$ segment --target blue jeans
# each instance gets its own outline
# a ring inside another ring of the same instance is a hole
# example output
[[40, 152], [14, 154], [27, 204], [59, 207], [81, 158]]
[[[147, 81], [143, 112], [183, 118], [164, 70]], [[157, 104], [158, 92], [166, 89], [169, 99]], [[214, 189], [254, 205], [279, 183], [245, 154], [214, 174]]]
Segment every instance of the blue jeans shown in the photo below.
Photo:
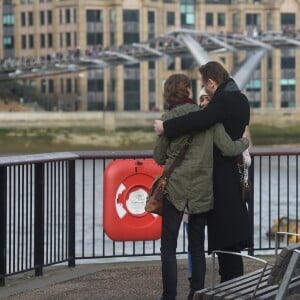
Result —
[[[177, 293], [177, 265], [176, 252], [178, 235], [182, 219], [183, 213], [179, 211], [169, 202], [167, 198], [164, 198], [162, 218], [161, 254], [162, 270], [163, 293], [162, 298], [164, 300], [172, 300], [176, 299]], [[199, 214], [190, 216], [189, 233], [189, 249], [192, 259], [192, 275], [191, 290], [192, 294], [197, 290], [204, 287], [205, 265], [204, 242], [204, 230], [206, 222], [204, 214]]]

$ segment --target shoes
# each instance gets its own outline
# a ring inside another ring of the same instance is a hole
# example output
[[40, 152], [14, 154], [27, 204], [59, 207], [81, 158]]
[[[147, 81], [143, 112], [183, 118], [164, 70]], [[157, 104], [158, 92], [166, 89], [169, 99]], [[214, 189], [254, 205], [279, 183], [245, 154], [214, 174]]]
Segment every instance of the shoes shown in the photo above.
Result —
[[193, 298], [195, 291], [194, 289], [190, 289], [190, 291], [188, 295], [187, 300], [193, 300]]

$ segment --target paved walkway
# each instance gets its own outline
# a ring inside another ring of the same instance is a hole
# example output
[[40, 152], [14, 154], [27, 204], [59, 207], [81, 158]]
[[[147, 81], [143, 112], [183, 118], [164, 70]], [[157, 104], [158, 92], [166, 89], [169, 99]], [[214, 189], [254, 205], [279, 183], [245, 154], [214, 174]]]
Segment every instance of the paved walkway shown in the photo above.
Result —
[[[74, 268], [70, 268], [63, 266], [48, 267], [44, 269], [44, 275], [40, 277], [35, 277], [33, 272], [29, 272], [13, 276], [6, 278], [6, 287], [0, 287], [0, 299], [44, 300], [52, 300], [56, 299], [69, 300], [97, 299], [112, 300], [148, 300], [159, 299], [162, 287], [161, 280], [160, 261], [155, 258], [154, 260], [127, 262], [99, 263], [93, 264], [82, 264], [78, 265]], [[185, 259], [178, 259], [178, 300], [185, 300], [188, 293], [188, 276], [187, 263]], [[260, 263], [247, 261], [245, 263], [245, 271], [247, 272], [261, 267]], [[207, 286], [211, 273], [211, 259], [207, 258]], [[271, 260], [273, 260], [269, 257], [262, 257]]]

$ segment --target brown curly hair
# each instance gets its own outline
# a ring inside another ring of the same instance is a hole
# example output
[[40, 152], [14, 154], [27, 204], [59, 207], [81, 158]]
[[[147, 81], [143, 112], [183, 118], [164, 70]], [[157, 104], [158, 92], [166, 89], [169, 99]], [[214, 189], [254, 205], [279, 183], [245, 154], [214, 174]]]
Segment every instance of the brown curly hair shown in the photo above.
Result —
[[163, 95], [166, 103], [171, 104], [175, 103], [180, 99], [189, 97], [189, 93], [188, 88], [191, 88], [192, 86], [191, 80], [186, 75], [182, 74], [173, 74], [165, 81], [164, 86], [164, 91]]

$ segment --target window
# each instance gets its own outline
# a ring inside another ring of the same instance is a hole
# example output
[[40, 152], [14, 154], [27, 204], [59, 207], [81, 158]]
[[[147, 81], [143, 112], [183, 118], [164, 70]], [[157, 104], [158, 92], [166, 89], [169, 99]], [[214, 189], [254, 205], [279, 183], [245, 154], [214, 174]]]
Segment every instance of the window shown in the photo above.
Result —
[[295, 57], [282, 57], [281, 60], [281, 69], [295, 69]]
[[155, 22], [155, 13], [152, 11], [148, 11], [148, 24], [154, 24]]
[[218, 26], [223, 26], [227, 25], [225, 24], [225, 20], [226, 18], [225, 13], [218, 13]]
[[295, 14], [293, 13], [281, 13], [281, 25], [295, 25]]
[[86, 14], [87, 22], [102, 22], [102, 11], [100, 10], [87, 10]]
[[73, 18], [75, 24], [77, 21], [77, 10], [78, 9], [74, 8], [73, 13]]
[[25, 12], [22, 12], [21, 15], [21, 26], [26, 26], [26, 16]]
[[44, 11], [40, 11], [40, 25], [45, 25], [45, 12]]
[[213, 26], [214, 21], [213, 18], [213, 13], [206, 13], [206, 26]]
[[47, 80], [43, 79], [41, 81], [41, 93], [44, 94], [46, 93], [46, 81]]
[[167, 25], [175, 25], [175, 13], [173, 12], [167, 12]]
[[48, 33], [47, 37], [48, 41], [48, 48], [52, 48], [53, 46], [53, 37], [52, 33]]
[[124, 33], [124, 44], [128, 44], [137, 43], [139, 42], [139, 33], [133, 33], [127, 32], [129, 33]]
[[29, 39], [29, 48], [32, 49], [34, 48], [34, 37], [31, 33], [28, 37]]
[[154, 79], [150, 79], [149, 82], [149, 92], [155, 92], [155, 80]]
[[261, 16], [260, 14], [256, 14], [252, 13], [254, 14], [248, 13], [250, 14], [246, 14], [246, 26], [260, 26], [261, 24]]
[[26, 49], [27, 45], [26, 35], [22, 35], [21, 38], [21, 45], [22, 49]]
[[52, 23], [52, 11], [50, 10], [48, 10], [47, 13], [48, 25], [51, 25]]
[[103, 91], [104, 85], [103, 79], [88, 79], [88, 92], [101, 92]]
[[70, 9], [66, 9], [65, 13], [66, 17], [66, 22], [67, 24], [71, 23], [71, 14]]
[[14, 47], [14, 40], [13, 36], [5, 36], [3, 39], [3, 43], [4, 49], [13, 49]]
[[72, 93], [72, 81], [69, 77], [67, 80], [66, 78], [66, 93], [70, 93], [68, 94]]
[[53, 79], [49, 79], [48, 83], [48, 87], [49, 91], [47, 91], [51, 94], [55, 93], [54, 92], [54, 80]]
[[181, 18], [181, 25], [188, 25], [192, 27], [195, 23], [195, 19], [194, 12], [195, 11], [194, 0], [181, 0], [180, 8]]
[[139, 22], [139, 11], [137, 10], [124, 10], [123, 13], [123, 22]]
[[192, 58], [186, 57], [188, 58], [182, 58], [181, 61], [181, 69], [184, 70], [189, 70], [193, 67], [194, 61], [194, 59]]
[[88, 33], [87, 34], [87, 45], [102, 45], [103, 43], [103, 34], [98, 32], [97, 33], [95, 32], [90, 32]]
[[28, 24], [29, 26], [33, 26], [33, 12], [29, 12], [28, 15]]
[[68, 32], [66, 34], [66, 46], [69, 47], [71, 46], [71, 34], [72, 33]]
[[13, 26], [14, 24], [14, 16], [11, 14], [4, 14], [3, 17], [3, 26], [7, 27], [9, 26]]
[[40, 46], [41, 48], [45, 48], [45, 36], [46, 35], [42, 34], [40, 36]]

